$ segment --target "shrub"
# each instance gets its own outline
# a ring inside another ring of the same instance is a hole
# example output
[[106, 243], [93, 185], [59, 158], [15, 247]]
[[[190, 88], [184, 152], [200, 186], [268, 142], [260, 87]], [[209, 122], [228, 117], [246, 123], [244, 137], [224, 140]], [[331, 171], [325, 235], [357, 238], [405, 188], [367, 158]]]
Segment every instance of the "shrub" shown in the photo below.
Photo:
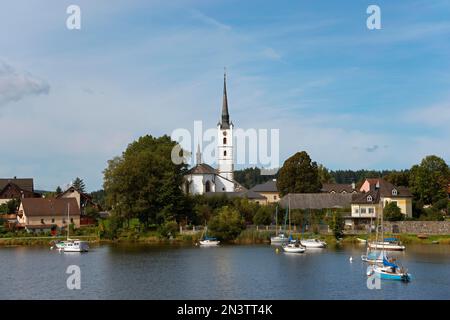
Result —
[[228, 206], [224, 206], [219, 210], [217, 215], [211, 219], [209, 227], [213, 234], [217, 237], [224, 240], [228, 240], [235, 239], [245, 228], [245, 224], [244, 220], [236, 209], [232, 208]]
[[401, 209], [397, 206], [395, 202], [390, 202], [385, 206], [383, 212], [385, 221], [397, 221], [404, 220], [404, 216], [401, 212]]
[[163, 224], [159, 227], [158, 231], [161, 237], [168, 238], [172, 236], [173, 237], [175, 237], [179, 229], [178, 224], [176, 221], [172, 220], [173, 221], [168, 221]]

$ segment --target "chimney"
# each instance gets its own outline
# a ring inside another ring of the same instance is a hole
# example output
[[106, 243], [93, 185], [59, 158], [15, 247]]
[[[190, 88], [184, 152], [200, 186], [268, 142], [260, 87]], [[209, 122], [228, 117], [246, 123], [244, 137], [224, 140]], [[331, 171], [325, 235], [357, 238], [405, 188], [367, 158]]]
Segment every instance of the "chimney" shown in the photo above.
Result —
[[375, 187], [377, 189], [381, 188], [380, 187], [380, 184], [378, 179]]

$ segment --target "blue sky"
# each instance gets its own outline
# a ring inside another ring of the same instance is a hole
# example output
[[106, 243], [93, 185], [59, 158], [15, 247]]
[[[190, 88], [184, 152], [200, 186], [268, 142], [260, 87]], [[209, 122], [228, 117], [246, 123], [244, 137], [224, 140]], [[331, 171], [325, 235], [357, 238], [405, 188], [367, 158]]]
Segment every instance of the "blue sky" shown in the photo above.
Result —
[[[230, 115], [236, 126], [242, 128], [280, 128], [280, 157], [282, 161], [298, 150], [306, 150], [314, 160], [332, 169], [407, 169], [429, 154], [435, 154], [450, 162], [450, 3], [446, 1], [225, 1], [20, 1], [3, 2], [0, 14], [0, 148], [0, 177], [34, 177], [36, 188], [52, 190], [78, 176], [84, 179], [90, 191], [102, 186], [102, 172], [108, 160], [121, 153], [131, 141], [144, 134], [161, 135], [177, 128], [193, 129], [193, 120], [202, 120], [205, 126], [215, 126], [220, 116], [223, 68], [227, 66]], [[65, 27], [66, 9], [71, 4], [80, 5], [82, 14], [81, 30], [71, 31]], [[371, 3], [381, 7], [381, 30], [368, 30], [366, 9]]]

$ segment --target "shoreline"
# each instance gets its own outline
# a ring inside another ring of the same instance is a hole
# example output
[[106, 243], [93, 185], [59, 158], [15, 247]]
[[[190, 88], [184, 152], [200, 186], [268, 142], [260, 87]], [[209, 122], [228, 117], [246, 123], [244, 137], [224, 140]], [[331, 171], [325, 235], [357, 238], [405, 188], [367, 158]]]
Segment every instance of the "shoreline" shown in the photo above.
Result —
[[[90, 243], [101, 244], [115, 243], [132, 244], [156, 244], [179, 245], [194, 245], [198, 241], [197, 237], [180, 235], [173, 239], [165, 239], [154, 236], [148, 237], [142, 237], [135, 239], [120, 238], [118, 239], [99, 239], [98, 236], [75, 236], [75, 238], [86, 240]], [[8, 238], [0, 238], [0, 247], [15, 246], [37, 246], [50, 245], [50, 241], [60, 240], [64, 240], [66, 237], [12, 237]], [[396, 234], [395, 236], [405, 245], [409, 244], [446, 245], [450, 245], [450, 235], [429, 235], [426, 239], [418, 238], [416, 234]], [[234, 240], [222, 242], [225, 244], [232, 245], [271, 244], [269, 235], [252, 232], [244, 232]], [[309, 234], [302, 237], [304, 238], [315, 237], [325, 241], [330, 245], [351, 244], [365, 244], [358, 241], [358, 238], [367, 238], [366, 236], [350, 235], [344, 235], [341, 241], [336, 240], [334, 236], [330, 235], [315, 235]], [[302, 238], [301, 234], [293, 234], [293, 238]], [[368, 239], [374, 240], [373, 237]]]

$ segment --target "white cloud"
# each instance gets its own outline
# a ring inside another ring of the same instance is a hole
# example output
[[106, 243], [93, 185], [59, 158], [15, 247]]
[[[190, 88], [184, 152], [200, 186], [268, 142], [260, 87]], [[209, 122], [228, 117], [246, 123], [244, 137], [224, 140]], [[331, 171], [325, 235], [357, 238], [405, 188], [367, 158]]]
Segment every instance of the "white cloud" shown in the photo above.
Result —
[[0, 60], [0, 106], [4, 105], [12, 101], [18, 101], [28, 96], [44, 94], [48, 94], [50, 89], [49, 84], [44, 80], [38, 78], [27, 72], [18, 70], [4, 61]]

